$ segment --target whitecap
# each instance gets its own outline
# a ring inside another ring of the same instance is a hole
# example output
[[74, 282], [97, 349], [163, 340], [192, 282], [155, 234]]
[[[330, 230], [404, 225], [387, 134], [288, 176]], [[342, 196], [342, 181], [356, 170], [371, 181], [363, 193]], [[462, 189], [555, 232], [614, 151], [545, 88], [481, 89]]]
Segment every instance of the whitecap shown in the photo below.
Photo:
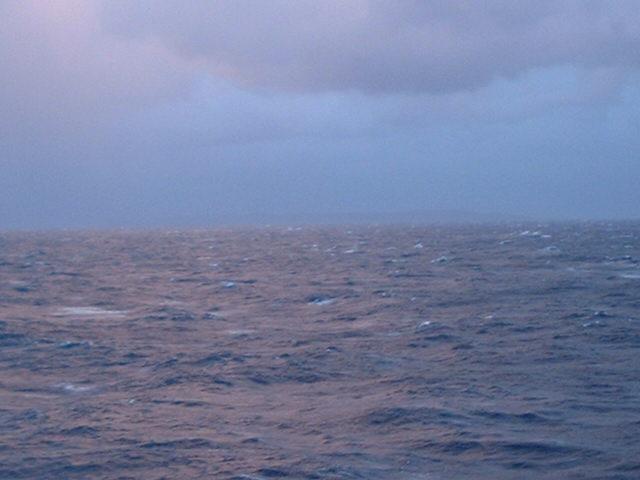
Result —
[[428, 330], [438, 327], [438, 326], [437, 322], [429, 321], [431, 320], [425, 320], [427, 321], [423, 321], [417, 325], [416, 324], [415, 331], [418, 332]]
[[585, 328], [587, 328], [595, 326], [603, 326], [603, 323], [599, 320], [594, 320], [596, 321], [592, 321], [584, 323], [581, 325]]
[[95, 387], [91, 385], [78, 385], [70, 383], [63, 383], [56, 385], [63, 391], [69, 393], [85, 393], [94, 389]]
[[441, 256], [430, 261], [434, 264], [439, 263], [446, 263], [450, 261], [449, 257], [445, 256]]
[[308, 303], [310, 304], [319, 306], [328, 305], [334, 303], [335, 300], [331, 298], [315, 298]]
[[522, 232], [521, 231], [520, 236], [543, 237], [543, 233], [540, 231], [535, 231], [531, 232], [530, 230], [526, 230]]
[[60, 307], [54, 314], [54, 316], [66, 316], [103, 317], [122, 317], [126, 315], [127, 311], [117, 310], [106, 310], [98, 307], [90, 306], [72, 306], [70, 307]]
[[89, 340], [84, 340], [82, 341], [65, 341], [58, 343], [58, 347], [65, 349], [68, 349], [78, 347], [91, 347], [93, 346], [93, 342]]
[[227, 333], [231, 336], [244, 336], [249, 335], [256, 332], [254, 331], [256, 330], [242, 329], [238, 329], [234, 330], [228, 330]]
[[640, 280], [640, 273], [629, 273], [625, 274], [619, 275], [623, 278], [627, 279]]

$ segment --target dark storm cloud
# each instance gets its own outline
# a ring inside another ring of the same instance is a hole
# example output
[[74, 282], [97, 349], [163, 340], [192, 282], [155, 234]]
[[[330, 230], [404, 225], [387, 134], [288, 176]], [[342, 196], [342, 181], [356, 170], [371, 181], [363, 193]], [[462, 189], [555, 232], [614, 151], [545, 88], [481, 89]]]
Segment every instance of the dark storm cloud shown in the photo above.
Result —
[[633, 0], [603, 1], [595, 0], [490, 0], [486, 1], [412, 0], [393, 1], [363, 0], [297, 0], [184, 1], [180, 0], [110, 0], [102, 3], [102, 18], [107, 29], [120, 35], [156, 39], [184, 58], [203, 64], [213, 73], [244, 85], [290, 91], [353, 90], [369, 92], [450, 92], [480, 87], [499, 77], [512, 77], [532, 69], [563, 65], [591, 68], [605, 67], [625, 69], [638, 67], [640, 60], [640, 2]]

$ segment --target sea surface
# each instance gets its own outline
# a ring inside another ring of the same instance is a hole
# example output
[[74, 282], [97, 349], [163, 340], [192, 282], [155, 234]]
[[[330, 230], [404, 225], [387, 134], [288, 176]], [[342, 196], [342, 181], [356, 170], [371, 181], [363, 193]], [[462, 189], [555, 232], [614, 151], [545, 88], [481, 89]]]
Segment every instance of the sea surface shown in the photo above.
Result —
[[394, 479], [401, 480], [436, 479], [640, 479], [640, 223], [584, 223], [437, 227], [280, 227], [184, 231], [0, 233], [0, 479]]

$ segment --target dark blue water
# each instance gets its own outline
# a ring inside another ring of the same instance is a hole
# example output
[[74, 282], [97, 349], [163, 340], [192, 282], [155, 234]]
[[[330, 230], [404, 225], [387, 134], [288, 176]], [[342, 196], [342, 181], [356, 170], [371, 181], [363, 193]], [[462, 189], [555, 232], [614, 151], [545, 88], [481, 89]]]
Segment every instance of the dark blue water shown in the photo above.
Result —
[[436, 227], [271, 228], [203, 231], [0, 233], [0, 478], [209, 478], [232, 479], [640, 479], [640, 224], [599, 224]]

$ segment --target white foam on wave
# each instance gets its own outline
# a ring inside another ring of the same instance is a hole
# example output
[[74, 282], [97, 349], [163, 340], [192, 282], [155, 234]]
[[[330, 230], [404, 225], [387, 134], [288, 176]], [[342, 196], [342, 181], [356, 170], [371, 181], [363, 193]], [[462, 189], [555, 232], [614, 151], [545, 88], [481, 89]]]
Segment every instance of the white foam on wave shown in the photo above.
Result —
[[603, 326], [604, 324], [600, 320], [597, 320], [588, 322], [582, 324], [583, 327], [586, 328], [597, 326]]
[[561, 249], [554, 245], [550, 245], [545, 247], [540, 250], [541, 253], [551, 255], [557, 255], [562, 253]]
[[235, 330], [228, 330], [227, 333], [231, 336], [242, 336], [249, 335], [255, 333], [255, 330], [243, 329], [237, 329]]
[[91, 347], [94, 345], [92, 341], [88, 340], [76, 341], [67, 340], [69, 341], [63, 341], [57, 344], [61, 348], [83, 347]]
[[320, 306], [328, 305], [334, 303], [335, 300], [331, 298], [317, 298], [309, 302], [309, 304]]
[[[535, 230], [537, 231], [524, 230], [526, 231], [523, 231], [518, 235], [523, 236], [540, 237], [544, 237], [544, 235], [541, 231]], [[546, 237], [544, 238], [548, 238], [550, 237]]]
[[442, 263], [446, 263], [450, 261], [450, 258], [446, 256], [442, 256], [431, 260], [431, 263], [435, 264]]
[[419, 323], [415, 326], [414, 331], [418, 333], [421, 332], [429, 332], [435, 330], [436, 330], [442, 327], [442, 324], [437, 321], [431, 320], [426, 320]]
[[88, 306], [72, 306], [70, 307], [61, 307], [53, 314], [56, 316], [73, 316], [96, 317], [122, 317], [126, 315], [127, 311], [117, 310], [106, 310], [98, 307]]
[[64, 383], [57, 385], [62, 391], [69, 393], [84, 393], [93, 390], [95, 387], [91, 385], [78, 385], [70, 383]]
[[628, 273], [620, 275], [622, 278], [629, 279], [640, 280], [640, 273]]

